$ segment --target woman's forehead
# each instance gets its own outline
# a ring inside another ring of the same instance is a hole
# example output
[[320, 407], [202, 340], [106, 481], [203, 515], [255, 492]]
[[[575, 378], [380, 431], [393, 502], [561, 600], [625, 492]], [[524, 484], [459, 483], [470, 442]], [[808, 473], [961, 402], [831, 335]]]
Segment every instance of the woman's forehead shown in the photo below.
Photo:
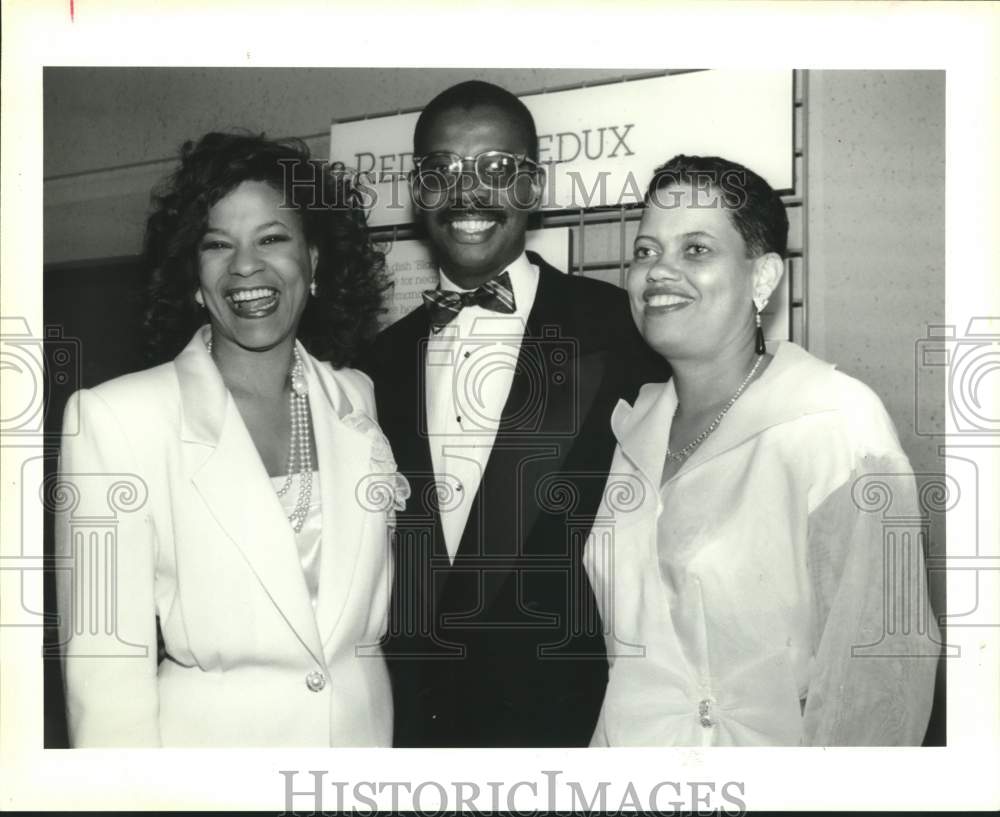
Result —
[[695, 232], [704, 232], [722, 239], [742, 239], [732, 222], [730, 208], [726, 206], [726, 199], [722, 191], [710, 186], [701, 187], [691, 184], [673, 184], [650, 192], [650, 198], [644, 210], [640, 226], [640, 233], [661, 233], [667, 235], [680, 235]]
[[210, 209], [208, 215], [208, 226], [227, 223], [232, 225], [275, 221], [291, 226], [298, 226], [300, 222], [297, 210], [285, 205], [283, 194], [265, 181], [249, 180], [241, 183], [219, 199]]

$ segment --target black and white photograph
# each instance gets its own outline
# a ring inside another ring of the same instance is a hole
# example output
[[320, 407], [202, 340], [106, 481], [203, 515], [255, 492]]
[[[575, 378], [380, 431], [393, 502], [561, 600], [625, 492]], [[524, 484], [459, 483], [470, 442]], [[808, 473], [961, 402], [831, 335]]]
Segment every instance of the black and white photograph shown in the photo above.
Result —
[[[992, 769], [1000, 749], [996, 495], [1000, 305], [995, 301], [997, 156], [996, 13], [986, 6], [825, 10], [816, 17], [792, 3], [780, 34], [744, 8], [726, 26], [724, 53], [657, 47], [636, 61], [626, 39], [595, 56], [598, 22], [633, 42], [673, 43], [670, 23], [708, 24], [690, 8], [566, 21], [553, 10], [414, 8], [381, 40], [354, 15], [304, 2], [278, 14], [290, 36], [278, 44], [273, 9], [215, 4], [118, 18], [82, 1], [5, 9], [3, 177], [3, 572], [0, 745], [12, 809], [320, 811], [612, 811], [996, 808], [1000, 800]], [[821, 59], [824, 28], [874, 43], [898, 29], [894, 48]], [[457, 31], [507, 31], [478, 61], [471, 41], [440, 51], [449, 14]], [[919, 47], [942, 29], [982, 34], [929, 60]], [[550, 42], [554, 20], [580, 36], [552, 46], [554, 54], [510, 53], [511, 41]], [[740, 35], [739, 18], [780, 51], [762, 59]], [[192, 54], [167, 53], [190, 34]]]

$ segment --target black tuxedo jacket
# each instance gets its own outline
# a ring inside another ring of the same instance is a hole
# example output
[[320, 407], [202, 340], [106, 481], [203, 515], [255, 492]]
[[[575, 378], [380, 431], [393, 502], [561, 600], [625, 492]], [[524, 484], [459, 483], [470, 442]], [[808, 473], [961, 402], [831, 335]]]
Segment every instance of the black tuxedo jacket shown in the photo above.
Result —
[[528, 260], [540, 267], [540, 280], [500, 426], [453, 565], [449, 563], [437, 504], [445, 499], [435, 481], [426, 424], [425, 349], [430, 329], [426, 309], [419, 308], [381, 333], [358, 365], [374, 379], [379, 422], [413, 491], [405, 512], [398, 514], [394, 546], [395, 568], [388, 636], [384, 644], [393, 688], [395, 746], [581, 746], [589, 743], [602, 702], [608, 671], [601, 620], [580, 558], [604, 488], [615, 445], [608, 420], [619, 397], [632, 402], [641, 383], [666, 380], [670, 369], [644, 344], [632, 321], [625, 291], [604, 282], [564, 275], [530, 252]]

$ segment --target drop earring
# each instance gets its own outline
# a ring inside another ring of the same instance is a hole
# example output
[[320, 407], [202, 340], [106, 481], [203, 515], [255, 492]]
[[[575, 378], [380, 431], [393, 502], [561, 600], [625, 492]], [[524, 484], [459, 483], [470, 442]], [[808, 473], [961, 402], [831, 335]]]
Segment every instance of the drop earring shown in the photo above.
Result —
[[313, 278], [310, 284], [310, 293], [313, 297], [317, 297], [318, 286], [315, 278]]
[[762, 327], [761, 311], [766, 303], [758, 305], [755, 300], [754, 307], [756, 329], [755, 342], [755, 354], [762, 355], [766, 353], [766, 347], [764, 335]]

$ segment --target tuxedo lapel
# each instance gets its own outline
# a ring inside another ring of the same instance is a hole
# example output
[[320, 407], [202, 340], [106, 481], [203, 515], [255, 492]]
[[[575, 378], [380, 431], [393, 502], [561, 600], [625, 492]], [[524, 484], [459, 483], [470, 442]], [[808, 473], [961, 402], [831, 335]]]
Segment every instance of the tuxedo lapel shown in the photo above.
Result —
[[175, 361], [182, 398], [182, 437], [187, 444], [186, 459], [191, 480], [218, 524], [241, 553], [266, 593], [296, 636], [317, 661], [323, 661], [315, 618], [299, 560], [293, 532], [234, 401], [230, 397], [199, 332]]
[[541, 270], [535, 301], [529, 315], [512, 384], [495, 441], [463, 537], [455, 564], [480, 555], [490, 560], [489, 572], [484, 574], [482, 605], [488, 607], [515, 568], [515, 561], [528, 554], [530, 536], [548, 492], [559, 493], [558, 484], [539, 484], [536, 475], [540, 471], [558, 480], [572, 444], [603, 380], [607, 358], [604, 349], [587, 349], [580, 346], [583, 336], [574, 319], [572, 294], [563, 275], [536, 256], [531, 259]]
[[[392, 393], [384, 395], [381, 401], [379, 423], [392, 429], [393, 452], [401, 471], [414, 481], [412, 500], [403, 515], [417, 520], [438, 519], [439, 513], [436, 492], [427, 488], [427, 482], [434, 483], [433, 465], [427, 422], [426, 367], [427, 346], [430, 327], [425, 308], [418, 308], [415, 315], [409, 318], [412, 322], [408, 335], [397, 344], [402, 353], [392, 360], [385, 381]], [[439, 525], [438, 546], [445, 552]]]

